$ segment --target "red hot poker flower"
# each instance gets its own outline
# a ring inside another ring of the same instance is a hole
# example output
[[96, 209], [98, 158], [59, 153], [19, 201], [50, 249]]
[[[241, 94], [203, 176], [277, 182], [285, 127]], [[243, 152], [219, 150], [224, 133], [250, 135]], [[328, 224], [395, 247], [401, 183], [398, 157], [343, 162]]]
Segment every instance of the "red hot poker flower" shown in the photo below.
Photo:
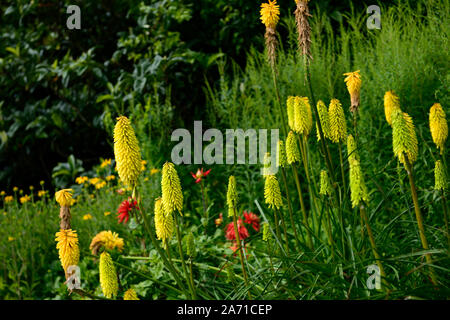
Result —
[[258, 232], [259, 232], [260, 228], [260, 218], [255, 214], [251, 212], [246, 212], [245, 210], [244, 213], [245, 223], [251, 224], [255, 231]]
[[[239, 218], [237, 224], [239, 236], [240, 240], [243, 240], [249, 237], [249, 233], [246, 227], [245, 227], [241, 218]], [[226, 229], [226, 233], [225, 235], [228, 240], [234, 240], [236, 239], [233, 222], [231, 222], [227, 225]]]
[[204, 173], [203, 168], [197, 170], [196, 174], [195, 174], [191, 172], [192, 177], [194, 178], [196, 183], [197, 183], [201, 182], [202, 178], [207, 176], [210, 173], [211, 169], [210, 169], [205, 172]]
[[129, 219], [129, 215], [131, 210], [135, 208], [139, 210], [138, 206], [137, 205], [137, 201], [130, 198], [130, 199], [123, 201], [120, 205], [117, 212], [118, 216], [118, 223], [123, 223], [121, 222], [127, 223]]

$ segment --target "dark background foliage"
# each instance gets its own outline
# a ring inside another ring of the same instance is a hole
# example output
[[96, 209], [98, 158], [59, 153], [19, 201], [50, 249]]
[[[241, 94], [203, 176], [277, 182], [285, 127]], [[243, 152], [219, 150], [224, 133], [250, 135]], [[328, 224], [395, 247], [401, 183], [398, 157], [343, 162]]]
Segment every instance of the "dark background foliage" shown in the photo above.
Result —
[[[234, 61], [241, 67], [245, 66], [248, 51], [253, 45], [262, 51], [264, 28], [259, 20], [259, 2], [241, 0], [159, 1], [116, 0], [112, 1], [23, 1], [6, 0], [1, 3], [0, 75], [0, 183], [4, 189], [11, 189], [13, 184], [23, 187], [43, 179], [51, 181], [52, 169], [60, 162], [66, 162], [70, 154], [81, 160], [84, 167], [89, 168], [102, 156], [111, 156], [110, 137], [113, 120], [118, 114], [129, 114], [128, 106], [146, 106], [159, 110], [151, 120], [154, 124], [151, 128], [155, 136], [162, 136], [167, 128], [192, 125], [193, 119], [204, 119], [205, 99], [202, 89], [206, 80], [213, 84], [220, 78], [214, 63], [219, 57]], [[312, 2], [312, 12], [325, 12], [337, 27], [342, 15], [353, 10], [361, 11], [374, 1], [329, 1]], [[76, 4], [81, 7], [81, 30], [66, 29], [67, 5]], [[281, 15], [288, 15], [295, 7], [294, 1], [281, 0]]]

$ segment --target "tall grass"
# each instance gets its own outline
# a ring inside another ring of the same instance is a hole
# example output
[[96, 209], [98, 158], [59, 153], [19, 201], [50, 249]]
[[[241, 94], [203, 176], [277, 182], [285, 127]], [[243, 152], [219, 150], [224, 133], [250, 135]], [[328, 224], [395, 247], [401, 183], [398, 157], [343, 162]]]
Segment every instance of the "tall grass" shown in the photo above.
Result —
[[[345, 87], [343, 73], [361, 69], [362, 81], [360, 115], [358, 122], [358, 140], [362, 171], [366, 178], [371, 200], [367, 212], [391, 287], [391, 297], [410, 295], [433, 296], [423, 256], [406, 174], [392, 154], [392, 132], [384, 117], [383, 96], [386, 91], [393, 90], [399, 95], [402, 109], [414, 118], [419, 140], [419, 160], [414, 164], [420, 203], [425, 216], [425, 223], [432, 250], [436, 252], [434, 264], [440, 275], [442, 296], [448, 296], [448, 258], [442, 209], [433, 201], [440, 197], [433, 189], [433, 164], [437, 156], [428, 127], [428, 110], [435, 101], [447, 106], [449, 102], [448, 85], [450, 60], [448, 50], [449, 23], [449, 2], [444, 1], [425, 1], [415, 7], [403, 2], [391, 7], [382, 7], [381, 30], [367, 30], [365, 13], [348, 12], [337, 34], [328, 17], [318, 11], [311, 20], [312, 32], [312, 52], [311, 73], [315, 96], [328, 104], [331, 98], [340, 99], [350, 122], [350, 98]], [[223, 72], [227, 62], [218, 65], [222, 76], [217, 89], [207, 84], [209, 120], [212, 127], [231, 128], [282, 128], [281, 121], [269, 68], [262, 50], [253, 47], [249, 53], [247, 66], [242, 70], [233, 64], [233, 77], [227, 77]], [[322, 244], [312, 252], [305, 248], [302, 259], [311, 258], [311, 264], [302, 263], [300, 268], [304, 274], [305, 297], [338, 297], [343, 298], [370, 295], [364, 288], [365, 269], [372, 259], [367, 237], [361, 230], [358, 213], [343, 202], [345, 229], [341, 235], [336, 216], [332, 216], [337, 247], [346, 248], [347, 252], [329, 264], [325, 233], [314, 242]], [[282, 102], [290, 95], [309, 96], [302, 60], [297, 51], [294, 17], [285, 17], [282, 25], [287, 31], [287, 39], [279, 39], [284, 48], [278, 52], [279, 88]], [[309, 138], [312, 173], [318, 179], [320, 170], [325, 168], [314, 133]], [[339, 152], [336, 145], [331, 145], [335, 171], [339, 172]], [[248, 203], [262, 197], [249, 195]], [[348, 171], [348, 160], [344, 158], [344, 167]], [[317, 256], [322, 256], [325, 260], [316, 261]], [[294, 205], [297, 215], [301, 210]], [[296, 189], [291, 181], [291, 191]], [[307, 177], [301, 172], [302, 180]]]

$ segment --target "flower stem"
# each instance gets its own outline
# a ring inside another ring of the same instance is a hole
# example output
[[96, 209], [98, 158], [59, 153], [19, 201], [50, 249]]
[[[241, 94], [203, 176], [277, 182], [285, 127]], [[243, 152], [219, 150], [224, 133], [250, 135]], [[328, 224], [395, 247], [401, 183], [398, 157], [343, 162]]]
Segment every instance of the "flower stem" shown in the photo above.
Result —
[[287, 129], [286, 124], [284, 113], [281, 102], [281, 100], [277, 83], [277, 78], [275, 69], [272, 65], [271, 70], [272, 68], [272, 74], [273, 82], [277, 99], [279, 108], [279, 113], [280, 111], [281, 116], [283, 131], [284, 136], [287, 137], [287, 133], [288, 133]]
[[308, 221], [307, 216], [301, 189], [300, 181], [299, 181], [297, 168], [295, 163], [293, 163], [292, 166], [294, 173], [294, 177], [299, 197], [300, 204], [303, 217], [303, 221], [305, 225], [307, 233], [308, 239], [308, 247], [312, 250], [313, 250], [312, 237], [310, 231], [308, 227]]
[[343, 185], [343, 192], [345, 196], [346, 190], [346, 181], [345, 177], [343, 161], [342, 148], [342, 142], [339, 142], [338, 146], [339, 146], [340, 165], [342, 179]]
[[447, 203], [445, 195], [445, 194], [442, 190], [441, 195], [443, 210], [444, 221], [445, 223], [446, 233], [448, 244], [448, 248], [450, 251], [450, 236], [449, 232], [448, 215]]
[[193, 288], [191, 283], [189, 274], [186, 265], [183, 252], [181, 240], [181, 236], [179, 224], [178, 219], [178, 215], [174, 213], [175, 218], [176, 230], [177, 241], [178, 245], [179, 253], [182, 264], [182, 266], [188, 286], [191, 292], [191, 296], [193, 300], [196, 300], [196, 294], [194, 288]]
[[202, 196], [203, 212], [205, 221], [204, 222], [204, 230], [205, 236], [207, 233], [207, 222], [208, 220], [207, 207], [205, 193], [203, 184], [203, 180], [200, 181]]
[[246, 270], [244, 264], [243, 250], [241, 242], [239, 235], [237, 223], [237, 214], [235, 206], [233, 206], [234, 213], [233, 216], [233, 222], [235, 234], [235, 238], [239, 246], [239, 255], [245, 284], [247, 288], [247, 291], [249, 299], [252, 299], [248, 284], [248, 279]]
[[278, 212], [281, 218], [281, 222], [283, 227], [284, 236], [285, 238], [285, 242], [286, 252], [289, 253], [288, 237], [286, 227], [285, 220], [283, 214], [281, 210], [276, 210], [278, 209], [274, 208], [275, 215]]
[[[408, 176], [415, 210], [416, 218], [418, 224], [420, 239], [421, 239], [422, 245], [425, 250], [429, 250], [428, 242], [425, 234], [425, 230], [423, 222], [423, 219], [418, 201], [417, 190], [415, 185], [411, 163], [409, 161], [408, 156], [404, 152], [404, 162]], [[436, 275], [435, 275], [433, 267], [431, 266], [432, 262], [432, 256], [428, 252], [425, 256], [428, 264], [430, 264], [429, 269], [430, 267], [430, 273], [432, 282], [435, 286], [437, 284]]]
[[359, 208], [360, 208], [360, 212], [363, 219], [365, 223], [366, 228], [369, 239], [375, 259], [380, 271], [381, 277], [382, 275], [383, 282], [385, 285], [387, 284], [386, 279], [386, 275], [378, 253], [375, 241], [372, 230], [370, 226], [369, 222], [365, 208], [363, 204], [361, 204]]
[[298, 238], [297, 229], [293, 218], [293, 214], [291, 201], [288, 188], [285, 170], [284, 168], [281, 168], [282, 176], [285, 188], [289, 214], [290, 216], [290, 221], [294, 232], [296, 245], [296, 249], [299, 250], [300, 248], [299, 240]]

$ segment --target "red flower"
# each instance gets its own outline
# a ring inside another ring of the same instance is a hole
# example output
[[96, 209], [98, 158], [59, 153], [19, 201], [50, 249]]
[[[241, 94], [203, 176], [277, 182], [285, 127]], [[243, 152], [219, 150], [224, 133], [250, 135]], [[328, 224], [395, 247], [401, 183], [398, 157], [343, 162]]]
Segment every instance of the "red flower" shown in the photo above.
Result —
[[139, 209], [137, 205], [137, 201], [130, 198], [129, 200], [126, 200], [121, 203], [118, 209], [118, 223], [123, 223], [121, 222], [127, 223], [129, 219], [129, 214], [132, 209]]
[[255, 214], [251, 212], [246, 212], [245, 210], [244, 213], [245, 223], [251, 224], [255, 231], [258, 232], [259, 232], [260, 228], [260, 218]]
[[207, 176], [210, 173], [211, 169], [210, 169], [205, 172], [204, 173], [203, 168], [197, 170], [196, 174], [194, 174], [191, 172], [192, 177], [194, 178], [196, 183], [197, 183], [201, 182], [202, 178]]
[[216, 221], [215, 222], [216, 226], [218, 226], [222, 224], [223, 222], [223, 215], [221, 212], [219, 215], [219, 218], [214, 220]]
[[[241, 218], [239, 218], [237, 224], [239, 236], [240, 240], [243, 240], [249, 237], [249, 233], [247, 229], [243, 224], [243, 222]], [[226, 229], [226, 233], [225, 235], [228, 240], [234, 240], [236, 239], [235, 235], [234, 226], [233, 222], [231, 222], [227, 225]]]

